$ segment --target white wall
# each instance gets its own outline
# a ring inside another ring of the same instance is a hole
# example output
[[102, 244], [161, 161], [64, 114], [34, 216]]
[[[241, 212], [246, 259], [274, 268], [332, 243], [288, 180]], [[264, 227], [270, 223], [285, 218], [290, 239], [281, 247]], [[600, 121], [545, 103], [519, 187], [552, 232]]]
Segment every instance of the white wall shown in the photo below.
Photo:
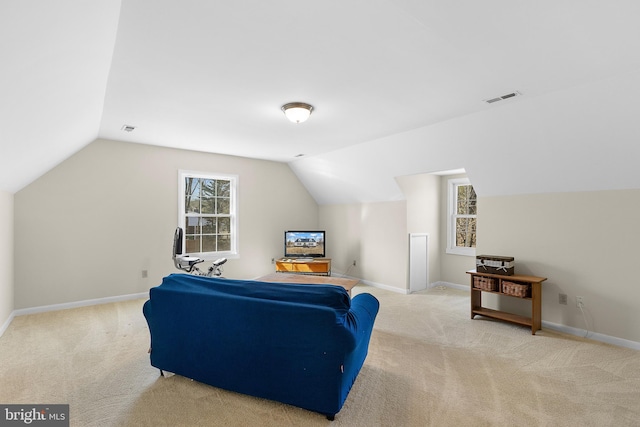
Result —
[[[638, 307], [640, 288], [636, 268], [638, 261], [640, 229], [637, 224], [637, 213], [640, 209], [640, 190], [619, 190], [615, 191], [581, 192], [510, 196], [479, 197], [478, 250], [488, 254], [515, 256], [516, 274], [530, 274], [549, 278], [543, 285], [542, 320], [633, 341], [640, 342], [640, 311]], [[525, 310], [520, 301], [510, 298], [502, 298], [499, 303], [504, 308]], [[587, 325], [575, 301], [577, 295], [585, 298]], [[568, 294], [568, 305], [559, 305], [558, 293]]]
[[[475, 256], [470, 256], [446, 253], [447, 245], [448, 202], [448, 183], [449, 179], [458, 178], [467, 178], [467, 175], [461, 174], [456, 175], [442, 176], [440, 182], [440, 204], [439, 206], [442, 219], [439, 225], [442, 238], [441, 243], [441, 273], [440, 280], [445, 282], [462, 285], [470, 285], [469, 275], [465, 272], [475, 268]], [[475, 183], [471, 182], [472, 186]]]
[[418, 174], [409, 176], [397, 177], [396, 180], [406, 198], [407, 214], [407, 228], [406, 233], [429, 233], [428, 246], [428, 277], [430, 284], [439, 281], [441, 274], [440, 269], [441, 259], [444, 252], [441, 247], [441, 238], [440, 227], [441, 217], [440, 208], [441, 198], [440, 177], [432, 174]]
[[[346, 273], [350, 276], [357, 277], [371, 283], [397, 289], [403, 292], [407, 290], [408, 246], [406, 203], [404, 201], [392, 202], [339, 205], [320, 205], [320, 228], [327, 230], [327, 256], [332, 258], [332, 269], [335, 274]], [[356, 267], [351, 266], [353, 260], [356, 260]]]
[[[162, 276], [174, 271], [170, 256], [172, 235], [177, 219], [177, 169], [187, 169], [238, 174], [240, 178], [240, 259], [229, 261], [224, 271], [228, 277], [251, 278], [272, 271], [271, 258], [282, 256], [282, 233], [284, 229], [317, 228], [328, 230], [327, 255], [333, 259], [334, 273], [343, 273], [402, 291], [407, 291], [408, 233], [431, 226], [423, 216], [429, 209], [435, 189], [432, 180], [417, 176], [396, 179], [408, 196], [406, 201], [317, 206], [286, 164], [109, 141], [99, 139], [15, 195], [0, 192], [0, 323], [15, 309], [142, 292], [158, 284]], [[640, 208], [640, 189], [508, 196], [479, 197], [478, 252], [516, 257], [516, 272], [549, 277], [543, 286], [543, 320], [640, 343], [640, 318], [636, 304], [640, 297], [640, 288], [635, 274], [640, 230], [633, 221]], [[474, 258], [446, 255], [441, 249], [439, 278], [436, 265], [430, 272], [430, 280], [468, 284], [467, 270], [473, 268]], [[527, 310], [518, 300], [503, 298], [493, 303], [507, 309]], [[574, 303], [576, 295], [585, 297], [588, 326]], [[446, 178], [440, 180], [441, 217], [446, 207]], [[569, 295], [569, 305], [557, 304], [560, 291]], [[141, 279], [140, 270], [149, 269], [149, 279]], [[442, 229], [440, 247], [447, 246]], [[15, 262], [10, 261], [15, 246]]]
[[14, 309], [14, 257], [13, 253], [14, 239], [14, 225], [13, 221], [14, 217], [14, 197], [11, 193], [0, 191], [0, 289], [0, 336], [3, 331], [3, 325], [5, 325]]
[[[386, 286], [405, 292], [408, 288], [408, 263], [409, 233], [429, 233], [429, 258], [428, 271], [430, 283], [445, 281], [457, 284], [468, 284], [468, 277], [465, 272], [475, 267], [475, 258], [446, 254], [447, 178], [429, 174], [408, 175], [395, 178], [406, 199], [405, 201], [338, 205], [320, 205], [320, 225], [328, 231], [328, 256], [333, 258], [333, 269], [336, 274], [347, 272], [351, 276], [358, 277], [366, 281]], [[353, 260], [357, 261], [355, 268], [351, 264]]]
[[[24, 308], [145, 292], [150, 288], [159, 284], [163, 276], [175, 272], [171, 258], [173, 232], [177, 224], [178, 169], [235, 174], [239, 175], [239, 259], [231, 259], [224, 265], [226, 277], [253, 278], [273, 271], [272, 258], [283, 256], [283, 230], [318, 227], [318, 206], [285, 163], [267, 161], [103, 140], [97, 140], [22, 190], [15, 194], [15, 308]], [[142, 279], [142, 270], [148, 270], [148, 278]]]

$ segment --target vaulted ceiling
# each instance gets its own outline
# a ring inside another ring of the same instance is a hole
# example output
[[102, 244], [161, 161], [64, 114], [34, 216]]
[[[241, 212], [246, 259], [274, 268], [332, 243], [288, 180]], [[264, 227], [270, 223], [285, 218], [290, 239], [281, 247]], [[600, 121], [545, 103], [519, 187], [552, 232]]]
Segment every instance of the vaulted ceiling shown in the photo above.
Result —
[[[635, 164], [640, 154], [638, 121], [640, 86], [640, 2], [633, 0], [483, 1], [371, 0], [302, 2], [291, 0], [256, 1], [154, 0], [0, 0], [0, 189], [14, 193], [98, 137], [103, 138], [287, 162], [320, 204], [401, 199], [394, 177], [464, 167], [481, 195], [632, 188], [640, 188], [640, 177]], [[308, 121], [298, 125], [287, 122], [279, 107], [290, 101], [306, 101], [316, 108]], [[483, 102], [516, 91], [521, 95], [494, 103]], [[122, 130], [124, 124], [136, 127], [131, 133]]]

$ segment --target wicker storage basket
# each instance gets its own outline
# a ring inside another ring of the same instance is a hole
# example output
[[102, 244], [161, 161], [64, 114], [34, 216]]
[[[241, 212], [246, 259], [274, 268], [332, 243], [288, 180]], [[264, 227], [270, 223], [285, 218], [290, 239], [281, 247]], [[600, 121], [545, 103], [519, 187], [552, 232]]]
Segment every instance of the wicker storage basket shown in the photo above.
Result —
[[476, 258], [476, 271], [479, 273], [487, 273], [511, 276], [509, 275], [514, 275], [514, 266], [515, 264], [514, 257], [510, 257], [490, 255], [478, 255]]
[[506, 281], [502, 280], [502, 291], [504, 294], [523, 298], [530, 297], [530, 285]]
[[497, 279], [484, 277], [480, 276], [473, 276], [473, 284], [474, 288], [476, 288], [487, 291], [497, 291], [498, 285], [497, 287], [498, 282]]

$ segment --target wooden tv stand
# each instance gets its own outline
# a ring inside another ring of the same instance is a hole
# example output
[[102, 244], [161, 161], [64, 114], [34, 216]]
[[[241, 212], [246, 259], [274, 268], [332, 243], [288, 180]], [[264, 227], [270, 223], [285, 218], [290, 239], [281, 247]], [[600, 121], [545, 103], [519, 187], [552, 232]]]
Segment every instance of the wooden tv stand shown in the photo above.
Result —
[[[535, 335], [536, 331], [541, 329], [541, 304], [542, 294], [541, 283], [547, 279], [543, 277], [518, 275], [513, 275], [509, 276], [486, 273], [479, 273], [475, 270], [471, 270], [466, 273], [471, 275], [471, 320], [476, 315], [481, 315], [487, 317], [505, 321], [530, 327], [533, 335]], [[482, 292], [485, 292], [517, 298], [531, 300], [531, 318], [505, 312], [482, 307]], [[523, 297], [509, 294], [503, 292], [503, 282], [510, 282], [529, 286], [529, 290], [528, 295]], [[474, 277], [479, 277], [493, 279], [497, 282], [496, 290], [487, 290], [474, 287]]]
[[294, 258], [283, 258], [276, 260], [276, 273], [282, 273], [305, 274], [327, 276], [331, 275], [331, 258], [315, 258], [311, 261], [299, 261]]

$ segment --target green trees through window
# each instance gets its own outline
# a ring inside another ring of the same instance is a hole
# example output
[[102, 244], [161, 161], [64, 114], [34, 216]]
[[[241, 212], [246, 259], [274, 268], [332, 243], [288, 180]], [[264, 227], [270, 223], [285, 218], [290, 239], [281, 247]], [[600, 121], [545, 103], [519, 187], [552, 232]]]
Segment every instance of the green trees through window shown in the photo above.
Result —
[[477, 210], [477, 198], [475, 190], [467, 178], [453, 178], [448, 180], [448, 185], [449, 189], [448, 196], [449, 200], [448, 209], [448, 219], [447, 228], [448, 232], [446, 253], [462, 255], [475, 256], [476, 240]]
[[185, 239], [185, 252], [189, 254], [220, 253], [235, 252], [235, 214], [234, 209], [235, 177], [228, 177], [212, 176], [182, 173], [183, 198], [181, 202], [181, 213]]
[[476, 247], [476, 221], [477, 209], [476, 202], [477, 200], [475, 191], [472, 185], [457, 185], [456, 210], [456, 246], [461, 247]]

